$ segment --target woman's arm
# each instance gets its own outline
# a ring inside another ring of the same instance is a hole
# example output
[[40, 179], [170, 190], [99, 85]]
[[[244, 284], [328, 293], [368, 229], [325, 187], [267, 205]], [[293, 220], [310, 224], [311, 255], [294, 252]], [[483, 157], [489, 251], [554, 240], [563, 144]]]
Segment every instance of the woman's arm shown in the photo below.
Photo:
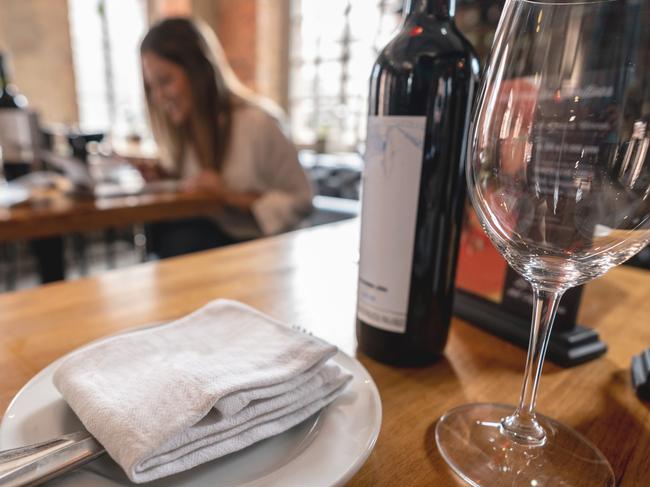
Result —
[[124, 159], [136, 169], [142, 176], [144, 180], [148, 182], [161, 180], [164, 179], [171, 179], [172, 175], [163, 168], [158, 159], [150, 158], [143, 158], [125, 157]]
[[197, 175], [183, 182], [183, 186], [186, 191], [203, 191], [212, 193], [218, 195], [221, 199], [224, 205], [243, 211], [250, 211], [255, 201], [260, 198], [260, 194], [252, 192], [241, 192], [233, 190], [226, 185], [219, 173], [213, 170], [203, 170]]
[[278, 121], [265, 113], [262, 122], [256, 129], [256, 168], [265, 185], [265, 189], [258, 199], [254, 201], [251, 210], [263, 234], [267, 235], [279, 233], [290, 229], [299, 223], [312, 209], [312, 200], [313, 194], [311, 184], [299, 161], [296, 149], [292, 142], [283, 132]]
[[[261, 109], [249, 107], [244, 110], [235, 121], [229, 150], [231, 159], [227, 163], [225, 178], [214, 170], [204, 170], [189, 180], [185, 181], [185, 188], [189, 190], [208, 191], [221, 196], [224, 205], [251, 214], [263, 235], [273, 235], [290, 229], [312, 210], [312, 194], [311, 185], [299, 161], [295, 147], [282, 131], [277, 120]], [[255, 188], [247, 191], [235, 190], [226, 181], [237, 180], [240, 188]]]
[[228, 206], [238, 209], [242, 211], [246, 211], [250, 212], [255, 202], [260, 198], [260, 194], [251, 192], [237, 192], [228, 190], [224, 194], [224, 203]]

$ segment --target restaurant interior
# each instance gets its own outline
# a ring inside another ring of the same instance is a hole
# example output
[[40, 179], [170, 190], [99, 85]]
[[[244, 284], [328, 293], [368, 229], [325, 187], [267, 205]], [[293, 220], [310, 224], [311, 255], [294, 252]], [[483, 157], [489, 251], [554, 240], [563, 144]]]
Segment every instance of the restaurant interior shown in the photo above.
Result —
[[[373, 341], [388, 340], [397, 320], [363, 332], [367, 322], [373, 323], [373, 307], [362, 309], [370, 256], [388, 273], [397, 247], [365, 227], [374, 100], [393, 85], [371, 87], [383, 49], [421, 5], [452, 13], [441, 21], [455, 24], [479, 66], [471, 83], [500, 75], [491, 56], [506, 44], [504, 31], [521, 18], [516, 9], [537, 9], [529, 25], [557, 22], [563, 4], [570, 4], [574, 20], [585, 15], [575, 3], [542, 0], [3, 0], [0, 2], [0, 486], [650, 486], [650, 236], [604, 277], [563, 286], [553, 302], [499, 245], [485, 220], [494, 212], [476, 210], [464, 190], [450, 248], [435, 239], [443, 223], [432, 223], [409, 240], [416, 254], [406, 273], [411, 286], [423, 286], [426, 304], [416, 307], [419, 294], [411, 288], [408, 320], [422, 309], [445, 317], [440, 345], [424, 360], [402, 361]], [[193, 60], [176, 62], [185, 40], [164, 30], [196, 38], [223, 65], [215, 83], [232, 93], [222, 117], [200, 107], [177, 127], [160, 121], [182, 114], [184, 97], [173, 91], [176, 66], [190, 66], [179, 83], [202, 86], [190, 73]], [[513, 415], [489, 416], [501, 433], [481, 453], [469, 420], [459, 426], [451, 415], [467, 403], [520, 405]], [[649, 175], [650, 77], [641, 78], [646, 85], [634, 133], [619, 151], [638, 161], [635, 180]], [[252, 151], [280, 190], [261, 184], [235, 189], [248, 172], [223, 169]], [[480, 130], [480, 102], [491, 95], [471, 92], [463, 130]], [[406, 339], [395, 346], [418, 349], [418, 341], [439, 340], [435, 332], [404, 325]], [[223, 152], [221, 138], [200, 128], [206, 120], [233, 137]], [[433, 264], [418, 262], [418, 246], [434, 246]], [[647, 214], [635, 230], [648, 233], [647, 190], [641, 206]], [[513, 417], [524, 433], [503, 432]], [[205, 169], [204, 154], [211, 154], [218, 170]], [[644, 1], [612, 0], [632, 10]], [[417, 39], [423, 27], [411, 27], [408, 35]], [[546, 435], [536, 444], [530, 427]]]
[[[26, 100], [28, 109], [37, 119], [33, 143], [38, 151], [44, 149], [74, 161], [49, 160], [35, 153], [28, 164], [19, 165], [16, 173], [39, 172], [29, 182], [31, 198], [46, 206], [62, 192], [81, 193], [92, 183], [83, 167], [75, 168], [74, 163], [109, 166], [121, 157], [156, 158], [156, 149], [148, 121], [138, 49], [148, 26], [165, 17], [190, 16], [200, 19], [214, 29], [237, 76], [247, 87], [275, 102], [284, 111], [301, 161], [314, 187], [314, 211], [298, 224], [302, 228], [358, 216], [369, 72], [376, 55], [401, 21], [401, 2], [381, 1], [364, 5], [340, 1], [324, 7], [298, 1], [246, 1], [140, 0], [116, 2], [9, 0], [3, 8], [0, 43], [8, 78]], [[157, 258], [147, 245], [147, 221], [114, 226], [81, 225], [66, 229], [52, 229], [53, 239], [17, 238], [9, 225], [2, 246], [0, 289], [7, 291], [27, 288], [62, 278], [72, 279]], [[459, 2], [457, 22], [483, 59], [488, 54], [503, 2], [483, 2]], [[39, 249], [55, 247], [61, 263], [43, 274], [39, 267]], [[126, 179], [125, 185], [134, 184], [127, 173], [106, 175]], [[13, 198], [24, 199], [27, 194], [15, 191]], [[319, 25], [322, 15], [329, 17]], [[24, 226], [38, 226], [27, 221]]]

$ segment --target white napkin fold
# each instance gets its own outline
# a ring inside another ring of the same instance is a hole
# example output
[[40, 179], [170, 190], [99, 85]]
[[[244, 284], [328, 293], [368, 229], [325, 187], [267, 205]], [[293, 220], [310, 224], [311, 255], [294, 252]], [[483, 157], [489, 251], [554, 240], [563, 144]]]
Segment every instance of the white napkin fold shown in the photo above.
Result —
[[241, 449], [263, 439], [283, 432], [304, 420], [334, 400], [352, 377], [329, 360], [337, 351], [336, 347], [285, 326], [249, 307], [233, 301], [217, 300], [182, 319], [163, 325], [107, 338], [70, 355], [54, 373], [54, 383], [88, 430], [97, 438], [133, 482], [145, 482], [183, 471], [202, 463]]

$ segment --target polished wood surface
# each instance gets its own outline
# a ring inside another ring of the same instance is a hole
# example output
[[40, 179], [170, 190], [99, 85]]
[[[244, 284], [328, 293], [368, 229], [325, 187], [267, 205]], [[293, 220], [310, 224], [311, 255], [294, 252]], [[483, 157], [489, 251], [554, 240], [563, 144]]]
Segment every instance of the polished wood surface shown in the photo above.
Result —
[[219, 204], [215, 196], [207, 193], [192, 193], [177, 192], [173, 193], [158, 193], [97, 199], [89, 197], [79, 197], [75, 198], [59, 195], [42, 202], [29, 203], [10, 208], [0, 208], [0, 242], [21, 240], [97, 230], [113, 227], [126, 226], [137, 223], [190, 217], [214, 214], [219, 209]]
[[[279, 319], [310, 329], [314, 334], [334, 343], [350, 354], [355, 352], [354, 323], [356, 286], [357, 228], [353, 221], [303, 231], [157, 263], [151, 263], [83, 279], [0, 296], [0, 406], [3, 410], [25, 382], [54, 359], [93, 339], [142, 324], [175, 318], [191, 311], [213, 299], [221, 297], [241, 300]], [[447, 409], [468, 402], [488, 402], [515, 403], [518, 395], [526, 352], [455, 318], [444, 358], [432, 366], [415, 369], [393, 368], [358, 355], [375, 380], [382, 396], [383, 422], [379, 440], [370, 458], [351, 482], [350, 486], [392, 486], [459, 485], [438, 454], [434, 439], [435, 420]], [[596, 328], [610, 349], [604, 357], [572, 369], [562, 369], [547, 362], [538, 402], [539, 411], [570, 425], [594, 442], [611, 462], [620, 486], [646, 486], [650, 478], [650, 407], [635, 396], [630, 384], [629, 364], [631, 357], [650, 345], [650, 273], [629, 268], [619, 268], [587, 286], [579, 321]]]

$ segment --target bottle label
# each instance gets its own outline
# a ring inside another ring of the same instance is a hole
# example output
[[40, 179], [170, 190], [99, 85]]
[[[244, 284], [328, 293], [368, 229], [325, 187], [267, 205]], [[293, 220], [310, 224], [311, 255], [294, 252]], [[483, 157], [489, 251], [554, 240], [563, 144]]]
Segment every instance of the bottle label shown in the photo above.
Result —
[[0, 147], [2, 147], [3, 160], [11, 162], [31, 162], [34, 157], [34, 151], [32, 137], [32, 128], [30, 122], [30, 116], [27, 110], [8, 108], [0, 109]]
[[370, 116], [368, 123], [363, 183], [359, 273], [357, 314], [360, 320], [374, 327], [397, 333], [405, 333], [410, 286], [413, 251], [426, 122], [426, 117], [414, 116]]

